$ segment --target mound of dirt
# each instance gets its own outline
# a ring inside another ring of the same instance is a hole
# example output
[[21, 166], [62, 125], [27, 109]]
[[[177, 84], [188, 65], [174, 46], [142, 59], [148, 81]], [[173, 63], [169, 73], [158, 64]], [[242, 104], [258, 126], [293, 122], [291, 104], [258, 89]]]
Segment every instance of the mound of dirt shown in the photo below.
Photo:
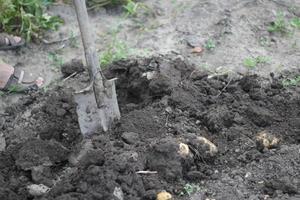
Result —
[[[3, 199], [84, 200], [105, 200], [110, 199], [121, 200], [156, 199], [157, 193], [166, 190], [177, 199], [264, 199], [269, 197], [275, 199], [297, 199], [300, 191], [299, 127], [299, 87], [283, 88], [279, 78], [268, 79], [253, 75], [243, 77], [224, 75], [209, 76], [191, 66], [180, 56], [160, 56], [152, 58], [115, 62], [106, 73], [108, 77], [118, 77], [117, 91], [122, 113], [122, 118], [109, 133], [99, 133], [87, 139], [81, 138], [71, 90], [64, 87], [57, 87], [45, 93], [36, 93], [23, 98], [18, 104], [6, 108], [5, 124], [2, 129], [7, 145], [5, 150], [0, 154], [0, 195]], [[258, 147], [255, 140], [257, 133], [266, 131], [279, 138], [281, 143], [272, 149]], [[41, 196], [33, 196], [25, 189], [32, 184], [42, 184], [51, 188], [49, 192]], [[184, 186], [192, 181], [199, 186], [194, 194], [187, 195], [190, 191], [185, 191]], [[79, 81], [83, 74], [67, 81], [66, 86]]]

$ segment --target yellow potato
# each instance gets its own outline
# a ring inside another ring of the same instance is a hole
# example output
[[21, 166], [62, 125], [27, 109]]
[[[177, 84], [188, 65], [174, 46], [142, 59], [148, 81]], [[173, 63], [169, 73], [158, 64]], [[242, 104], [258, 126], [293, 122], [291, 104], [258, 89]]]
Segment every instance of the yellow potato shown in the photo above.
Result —
[[169, 193], [165, 191], [163, 191], [159, 193], [158, 192], [156, 200], [172, 200], [172, 195]]
[[256, 137], [256, 142], [258, 146], [259, 147], [263, 147], [269, 149], [277, 147], [280, 141], [281, 140], [270, 133], [266, 131], [261, 131], [263, 132], [259, 132]]
[[178, 153], [179, 153], [181, 157], [185, 158], [189, 156], [190, 154], [190, 150], [188, 145], [184, 143], [179, 143], [179, 148]]

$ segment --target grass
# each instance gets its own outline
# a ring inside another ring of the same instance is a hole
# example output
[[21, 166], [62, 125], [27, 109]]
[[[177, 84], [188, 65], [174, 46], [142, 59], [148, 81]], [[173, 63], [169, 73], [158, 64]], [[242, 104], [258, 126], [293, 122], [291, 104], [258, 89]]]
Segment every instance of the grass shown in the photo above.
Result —
[[105, 67], [113, 62], [124, 59], [126, 59], [129, 55], [130, 50], [126, 43], [120, 40], [114, 39], [113, 39], [112, 43], [109, 45], [107, 50], [103, 52], [100, 56], [100, 63], [101, 67], [105, 68]]
[[126, 6], [125, 4], [123, 7], [126, 13], [126, 16], [136, 16], [137, 14], [138, 9], [140, 8], [140, 4], [135, 2], [131, 0], [127, 0]]
[[64, 63], [64, 62], [63, 58], [56, 53], [54, 52], [50, 52], [48, 55], [49, 60], [52, 62], [52, 66], [54, 66], [57, 71]]
[[71, 48], [78, 48], [79, 47], [79, 43], [76, 36], [73, 31], [70, 33], [70, 35], [69, 44]]
[[100, 54], [100, 65], [102, 69], [104, 69], [110, 64], [119, 60], [126, 59], [130, 56], [138, 55], [141, 56], [147, 56], [149, 53], [147, 49], [137, 49], [129, 47], [127, 43], [124, 41], [118, 38], [118, 34], [120, 30], [120, 29], [119, 25], [118, 27], [114, 29], [109, 32], [111, 40], [106, 46], [106, 49], [102, 52]]
[[20, 85], [14, 84], [16, 85], [10, 85], [7, 90], [7, 93], [17, 93], [23, 91], [23, 89]]
[[287, 33], [288, 30], [286, 21], [283, 13], [281, 12], [280, 12], [276, 14], [276, 19], [272, 22], [271, 23], [268, 28], [268, 31], [271, 32]]
[[196, 184], [193, 184], [187, 183], [184, 187], [181, 193], [180, 192], [180, 196], [182, 196], [186, 195], [190, 196], [195, 193], [199, 191], [200, 191], [200, 186]]
[[286, 79], [282, 81], [282, 85], [285, 87], [294, 86], [298, 86], [300, 83], [300, 75], [299, 75], [294, 78], [290, 79]]
[[46, 7], [52, 3], [52, 0], [0, 0], [0, 32], [4, 32], [19, 35], [23, 37], [29, 42], [32, 38], [38, 38], [42, 37], [43, 32], [47, 30], [55, 30], [64, 22], [60, 18], [56, 16], [52, 16], [48, 15], [45, 11]]
[[300, 29], [300, 18], [299, 17], [295, 17], [297, 18], [293, 18], [290, 22], [290, 25], [295, 28]]
[[288, 21], [285, 17], [283, 13], [282, 12], [278, 12], [274, 21], [269, 25], [267, 30], [271, 33], [275, 33], [276, 32], [283, 34], [285, 34], [292, 33], [293, 29], [298, 28], [296, 29], [300, 29], [300, 18], [298, 17], [296, 17]]
[[208, 50], [213, 50], [216, 46], [215, 41], [211, 39], [208, 39], [205, 44], [205, 48]]
[[270, 58], [268, 57], [263, 56], [259, 56], [257, 57], [251, 57], [244, 59], [243, 64], [243, 65], [249, 69], [252, 69], [256, 68], [258, 64], [264, 64], [269, 62], [270, 60]]

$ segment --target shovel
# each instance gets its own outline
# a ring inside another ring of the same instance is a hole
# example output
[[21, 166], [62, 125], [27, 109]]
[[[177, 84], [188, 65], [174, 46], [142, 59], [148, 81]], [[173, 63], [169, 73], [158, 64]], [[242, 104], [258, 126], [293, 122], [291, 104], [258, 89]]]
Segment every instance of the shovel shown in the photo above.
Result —
[[84, 48], [86, 61], [88, 67], [88, 71], [90, 79], [90, 83], [88, 87], [82, 90], [75, 93], [74, 97], [77, 104], [77, 109], [78, 120], [81, 132], [85, 137], [89, 136], [93, 134], [102, 130], [107, 131], [115, 120], [120, 120], [120, 113], [117, 98], [115, 86], [115, 79], [107, 80], [103, 74], [100, 67], [100, 63], [98, 57], [97, 52], [94, 46], [95, 41], [91, 33], [91, 27], [89, 21], [85, 0], [74, 0], [74, 3], [81, 34], [81, 36]]

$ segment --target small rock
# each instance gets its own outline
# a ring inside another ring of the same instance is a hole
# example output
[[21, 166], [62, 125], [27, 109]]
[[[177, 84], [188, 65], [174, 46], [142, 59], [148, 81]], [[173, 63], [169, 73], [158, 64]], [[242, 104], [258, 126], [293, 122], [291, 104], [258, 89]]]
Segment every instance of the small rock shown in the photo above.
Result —
[[121, 136], [124, 141], [129, 144], [133, 144], [137, 142], [139, 138], [139, 134], [134, 132], [124, 132]]
[[186, 36], [185, 40], [190, 47], [196, 47], [200, 45], [201, 44], [201, 40], [196, 36], [194, 35], [190, 35]]

